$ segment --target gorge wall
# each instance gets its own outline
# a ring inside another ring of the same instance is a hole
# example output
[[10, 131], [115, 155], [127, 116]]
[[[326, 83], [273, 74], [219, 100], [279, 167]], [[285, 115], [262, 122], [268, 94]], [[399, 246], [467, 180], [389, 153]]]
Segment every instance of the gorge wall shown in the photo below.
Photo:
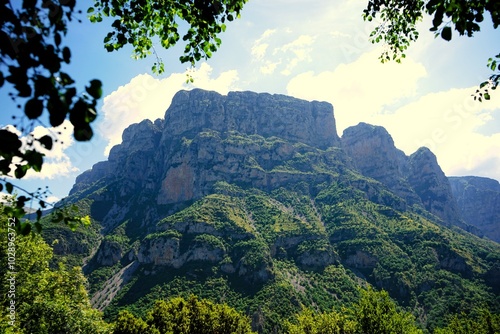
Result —
[[[231, 92], [226, 96], [213, 92], [196, 89], [189, 91], [180, 91], [174, 97], [164, 119], [153, 122], [146, 120], [138, 124], [133, 124], [124, 131], [122, 143], [112, 148], [108, 160], [94, 165], [92, 169], [79, 176], [70, 194], [74, 195], [100, 180], [106, 183], [117, 182], [118, 190], [116, 196], [124, 198], [140, 193], [149, 199], [154, 196], [156, 203], [162, 205], [179, 203], [199, 198], [210, 193], [214, 184], [219, 181], [233, 182], [265, 190], [271, 190], [289, 182], [330, 180], [330, 176], [310, 166], [300, 166], [299, 156], [307, 155], [315, 160], [315, 164], [326, 164], [337, 167], [340, 172], [345, 168], [351, 168], [363, 175], [377, 180], [390, 191], [403, 199], [405, 208], [418, 206], [434, 215], [447, 225], [455, 225], [475, 233], [491, 235], [493, 229], [483, 229], [480, 233], [474, 226], [481, 224], [470, 217], [486, 217], [475, 213], [485, 201], [477, 200], [474, 206], [470, 205], [471, 201], [452, 193], [451, 185], [439, 166], [433, 153], [424, 147], [409, 156], [395, 147], [393, 139], [384, 128], [363, 123], [346, 129], [341, 138], [337, 135], [333, 107], [325, 102], [310, 102], [282, 95], [261, 94], [250, 92]], [[498, 216], [489, 213], [490, 225], [498, 226]], [[302, 173], [290, 173], [289, 169], [302, 170]], [[152, 220], [157, 219], [159, 215], [152, 213]]]

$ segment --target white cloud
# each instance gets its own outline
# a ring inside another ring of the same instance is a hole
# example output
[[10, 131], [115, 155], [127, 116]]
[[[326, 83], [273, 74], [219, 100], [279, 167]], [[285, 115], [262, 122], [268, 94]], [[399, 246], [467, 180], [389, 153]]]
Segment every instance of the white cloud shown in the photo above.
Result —
[[254, 60], [261, 60], [265, 57], [268, 47], [269, 49], [269, 44], [263, 41], [265, 41], [266, 40], [276, 32], [276, 30], [271, 29], [267, 29], [254, 43], [251, 49], [251, 54], [254, 58]]
[[492, 117], [494, 112], [500, 109], [500, 93], [495, 92], [490, 101], [476, 102], [471, 96], [477, 87], [469, 87], [470, 88], [456, 89], [428, 94], [390, 114], [380, 115], [375, 122], [386, 127], [395, 140], [397, 146], [409, 154], [422, 146], [428, 147], [435, 153], [442, 168], [447, 175], [480, 175], [500, 179], [500, 132], [486, 135], [480, 132], [480, 128], [492, 122], [499, 122]]
[[35, 138], [40, 138], [45, 135], [49, 135], [54, 139], [53, 146], [51, 150], [47, 150], [41, 146], [38, 142], [35, 142], [35, 148], [40, 152], [45, 154], [46, 158], [57, 160], [61, 160], [66, 158], [65, 150], [69, 147], [74, 143], [73, 134], [73, 127], [69, 120], [65, 120], [62, 125], [55, 128], [47, 128], [40, 126], [35, 127], [32, 133]]
[[[212, 69], [207, 63], [202, 63], [198, 69], [183, 73], [175, 73], [163, 79], [155, 78], [148, 74], [139, 75], [130, 80], [128, 84], [121, 86], [115, 91], [105, 97], [102, 109], [103, 120], [97, 126], [98, 132], [109, 142], [104, 152], [106, 156], [113, 146], [120, 143], [123, 130], [131, 124], [140, 122], [145, 119], [149, 119], [153, 121], [158, 118], [163, 118], [166, 111], [175, 93], [182, 89], [199, 88], [216, 91], [224, 95], [231, 89], [235, 89], [234, 85], [238, 78], [238, 73], [234, 70], [223, 72], [217, 78], [212, 78]], [[187, 73], [193, 77], [194, 83], [186, 85]]]
[[260, 72], [263, 74], [272, 74], [281, 63], [281, 61], [276, 62], [266, 61], [265, 60], [265, 64], [260, 67]]
[[362, 121], [369, 122], [375, 116], [383, 112], [384, 106], [393, 104], [405, 98], [414, 96], [416, 93], [418, 80], [427, 75], [425, 68], [420, 64], [410, 59], [406, 59], [402, 64], [392, 63], [381, 64], [378, 58], [380, 50], [376, 49], [364, 54], [355, 61], [348, 64], [340, 64], [334, 71], [326, 71], [316, 74], [312, 72], [307, 72], [297, 75], [288, 82], [287, 91], [290, 95], [310, 100], [318, 100], [327, 101], [333, 104], [335, 108], [335, 116], [339, 132], [349, 126], [354, 125]]
[[55, 204], [61, 200], [62, 199], [56, 196], [50, 195], [52, 196], [48, 196], [43, 200], [47, 203], [53, 204], [53, 205]]
[[340, 31], [333, 31], [329, 32], [329, 35], [334, 38], [345, 37], [351, 37], [351, 35]]
[[293, 41], [279, 48], [275, 49], [273, 53], [278, 54], [282, 54], [286, 58], [288, 58], [285, 69], [283, 69], [280, 73], [287, 76], [291, 74], [293, 69], [301, 62], [306, 61], [311, 61], [310, 55], [312, 51], [311, 45], [313, 44], [315, 38], [311, 36], [307, 35], [302, 35]]
[[263, 59], [269, 46], [269, 44], [265, 43], [261, 44], [256, 44], [252, 47], [251, 52], [252, 56], [256, 57], [254, 58], [258, 60], [259, 60]]
[[303, 62], [311, 62], [312, 45], [314, 44], [316, 38], [310, 35], [302, 34], [297, 37], [291, 29], [287, 28], [283, 28], [279, 30], [267, 30], [258, 38], [254, 42], [251, 49], [252, 61], [259, 64], [260, 73], [266, 75], [274, 73], [278, 68], [282, 75], [289, 76], [298, 65]]

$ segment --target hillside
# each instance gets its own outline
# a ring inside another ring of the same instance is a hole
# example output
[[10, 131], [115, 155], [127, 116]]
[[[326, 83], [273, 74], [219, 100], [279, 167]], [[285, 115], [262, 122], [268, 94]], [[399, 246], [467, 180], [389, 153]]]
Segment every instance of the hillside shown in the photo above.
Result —
[[107, 161], [100, 162], [78, 177], [66, 202], [75, 204], [92, 217], [92, 228], [71, 233], [58, 226], [45, 229], [46, 240], [60, 239], [54, 251], [75, 263], [83, 261], [95, 307], [103, 309], [110, 320], [120, 309], [127, 308], [137, 315], [143, 315], [156, 299], [193, 293], [217, 302], [224, 302], [251, 316], [253, 329], [266, 333], [282, 331], [282, 321], [301, 310], [301, 305], [324, 311], [355, 303], [359, 298], [359, 286], [372, 285], [378, 289], [384, 289], [402, 306], [414, 313], [422, 327], [431, 330], [444, 324], [446, 315], [471, 311], [477, 306], [486, 306], [498, 313], [500, 306], [500, 247], [498, 243], [476, 236], [485, 233], [464, 214], [463, 207], [430, 149], [422, 148], [409, 156], [397, 149], [386, 129], [363, 123], [345, 130], [341, 138], [337, 134], [332, 106], [322, 102], [309, 102], [282, 95], [233, 92], [225, 96], [212, 92], [194, 90], [177, 92], [163, 119], [131, 125], [123, 134], [123, 142], [112, 149]]

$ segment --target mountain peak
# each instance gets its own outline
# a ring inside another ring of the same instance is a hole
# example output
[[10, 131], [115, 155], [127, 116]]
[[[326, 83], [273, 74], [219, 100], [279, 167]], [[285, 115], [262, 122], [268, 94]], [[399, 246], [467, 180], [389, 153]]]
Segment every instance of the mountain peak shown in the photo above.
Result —
[[[391, 136], [383, 127], [362, 123], [345, 130], [341, 139], [337, 137], [332, 105], [322, 102], [309, 102], [282, 95], [236, 92], [225, 95], [199, 90], [177, 92], [163, 120], [147, 121], [132, 125], [124, 131], [122, 143], [111, 150], [109, 158], [78, 177], [68, 202], [77, 204], [91, 217], [95, 227], [78, 242], [60, 242], [58, 250], [68, 249], [88, 259], [84, 271], [93, 278], [94, 305], [116, 311], [116, 306], [162, 297], [198, 281], [210, 295], [221, 291], [228, 296], [242, 296], [260, 309], [260, 302], [267, 299], [300, 306], [300, 300], [318, 306], [325, 300], [347, 302], [356, 292], [357, 282], [365, 282], [387, 290], [404, 305], [418, 305], [433, 322], [444, 318], [443, 309], [434, 297], [443, 292], [442, 300], [457, 310], [477, 297], [490, 298], [488, 289], [498, 287], [498, 245], [469, 235], [454, 226], [466, 227], [450, 186], [433, 153], [423, 147], [409, 157], [397, 149]], [[482, 190], [474, 185], [491, 181], [471, 179], [466, 187], [471, 196]], [[480, 213], [478, 207], [469, 209], [496, 220], [495, 211]], [[485, 192], [481, 199], [492, 198], [491, 207], [497, 207], [494, 196]], [[313, 299], [309, 287], [314, 287], [315, 295], [323, 286], [325, 291]], [[283, 295], [285, 286], [289, 286], [294, 296]], [[457, 298], [457, 292], [471, 299]]]
[[256, 134], [265, 137], [277, 137], [294, 142], [300, 142], [323, 149], [339, 145], [332, 105], [328, 103], [315, 101], [311, 102], [283, 95], [263, 93], [245, 92], [231, 92], [224, 96], [215, 92], [195, 89], [190, 91], [180, 91], [174, 97], [170, 106], [165, 115], [166, 130], [164, 136], [184, 136], [188, 138], [205, 129], [209, 129], [220, 132], [234, 131], [248, 135]]

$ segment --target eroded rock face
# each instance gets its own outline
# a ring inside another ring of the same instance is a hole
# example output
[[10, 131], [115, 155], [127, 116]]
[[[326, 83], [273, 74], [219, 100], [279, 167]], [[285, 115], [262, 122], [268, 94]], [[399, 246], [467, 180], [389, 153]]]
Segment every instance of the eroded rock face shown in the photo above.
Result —
[[342, 137], [342, 147], [353, 161], [354, 165], [363, 175], [371, 177], [385, 185], [396, 194], [406, 200], [409, 205], [417, 204], [421, 204], [421, 200], [412, 188], [407, 179], [409, 168], [407, 156], [400, 150], [396, 148], [392, 138], [385, 128], [364, 123], [360, 123], [356, 126], [350, 127], [345, 130]]
[[447, 178], [439, 166], [435, 155], [428, 148], [420, 148], [408, 158], [410, 167], [408, 179], [413, 188], [421, 199], [425, 209], [443, 220], [446, 224], [455, 225], [462, 227], [467, 228], [460, 215], [456, 201], [451, 192], [451, 187]]
[[97, 250], [96, 259], [98, 264], [104, 266], [112, 266], [119, 262], [123, 255], [123, 251], [121, 247], [118, 243], [105, 240], [101, 243], [98, 252]]
[[465, 177], [449, 177], [452, 192], [457, 201], [461, 213], [464, 219], [467, 223], [476, 227], [488, 238], [500, 243], [500, 183], [492, 179], [481, 177], [467, 176]]
[[[158, 204], [172, 204], [201, 198], [215, 181], [239, 178], [257, 187], [266, 189], [288, 181], [289, 173], [266, 173], [274, 166], [298, 153], [304, 153], [304, 147], [294, 147], [294, 143], [311, 146], [308, 151], [339, 147], [340, 141], [336, 131], [332, 105], [322, 102], [309, 102], [282, 95], [259, 94], [250, 92], [233, 92], [225, 96], [212, 92], [199, 90], [177, 92], [163, 120], [152, 121], [146, 120], [130, 126], [124, 131], [122, 143], [112, 148], [108, 161], [98, 163], [78, 177], [70, 194], [75, 194], [94, 185], [98, 185], [98, 180], [106, 180], [105, 185], [117, 180], [115, 197], [125, 198], [140, 194], [145, 197], [155, 194]], [[238, 135], [254, 135], [262, 140], [263, 146], [236, 140]], [[274, 140], [274, 144], [264, 143], [267, 139]], [[252, 156], [260, 158], [258, 162], [251, 160]], [[329, 163], [327, 156], [324, 163]], [[117, 198], [106, 198], [113, 201]]]
[[165, 266], [170, 266], [174, 268], [179, 268], [185, 265], [186, 263], [196, 261], [202, 261], [216, 263], [222, 260], [225, 253], [223, 249], [201, 242], [194, 243], [190, 248], [183, 252], [180, 249], [180, 238], [164, 237], [160, 237], [154, 239], [146, 240], [141, 246], [137, 255], [139, 263], [146, 264], [151, 264]]
[[149, 120], [145, 120], [137, 124], [133, 124], [124, 130], [122, 137], [122, 143], [113, 147], [111, 150], [107, 161], [99, 162], [92, 167], [92, 169], [83, 173], [77, 177], [75, 184], [70, 192], [71, 195], [88, 188], [100, 181], [105, 180], [104, 184], [108, 184], [118, 179], [127, 181], [121, 183], [118, 193], [121, 197], [129, 196], [139, 191], [143, 192], [151, 189], [155, 189], [160, 172], [158, 161], [156, 161], [157, 151], [163, 128], [164, 121], [158, 119], [154, 123]]
[[213, 92], [196, 89], [191, 91], [181, 91], [174, 96], [172, 103], [165, 115], [165, 131], [161, 142], [168, 142], [171, 137], [182, 137], [191, 138], [203, 129], [210, 129], [220, 132], [234, 131], [249, 135], [255, 134], [266, 137], [274, 136], [294, 142], [299, 142], [324, 149], [339, 144], [333, 112], [333, 108], [330, 103], [316, 101], [310, 102], [283, 95], [273, 95], [265, 93], [241, 92], [231, 92], [226, 96]]
[[354, 167], [364, 175], [373, 178], [387, 186], [392, 192], [405, 200], [410, 206], [417, 205], [422, 207], [439, 218], [447, 225], [456, 225], [471, 231], [471, 227], [466, 225], [461, 216], [455, 199], [452, 194], [450, 185], [444, 173], [441, 169], [434, 154], [424, 146], [408, 157], [400, 150], [395, 147], [393, 139], [383, 127], [361, 123], [345, 130], [342, 137], [342, 146], [353, 162]]

